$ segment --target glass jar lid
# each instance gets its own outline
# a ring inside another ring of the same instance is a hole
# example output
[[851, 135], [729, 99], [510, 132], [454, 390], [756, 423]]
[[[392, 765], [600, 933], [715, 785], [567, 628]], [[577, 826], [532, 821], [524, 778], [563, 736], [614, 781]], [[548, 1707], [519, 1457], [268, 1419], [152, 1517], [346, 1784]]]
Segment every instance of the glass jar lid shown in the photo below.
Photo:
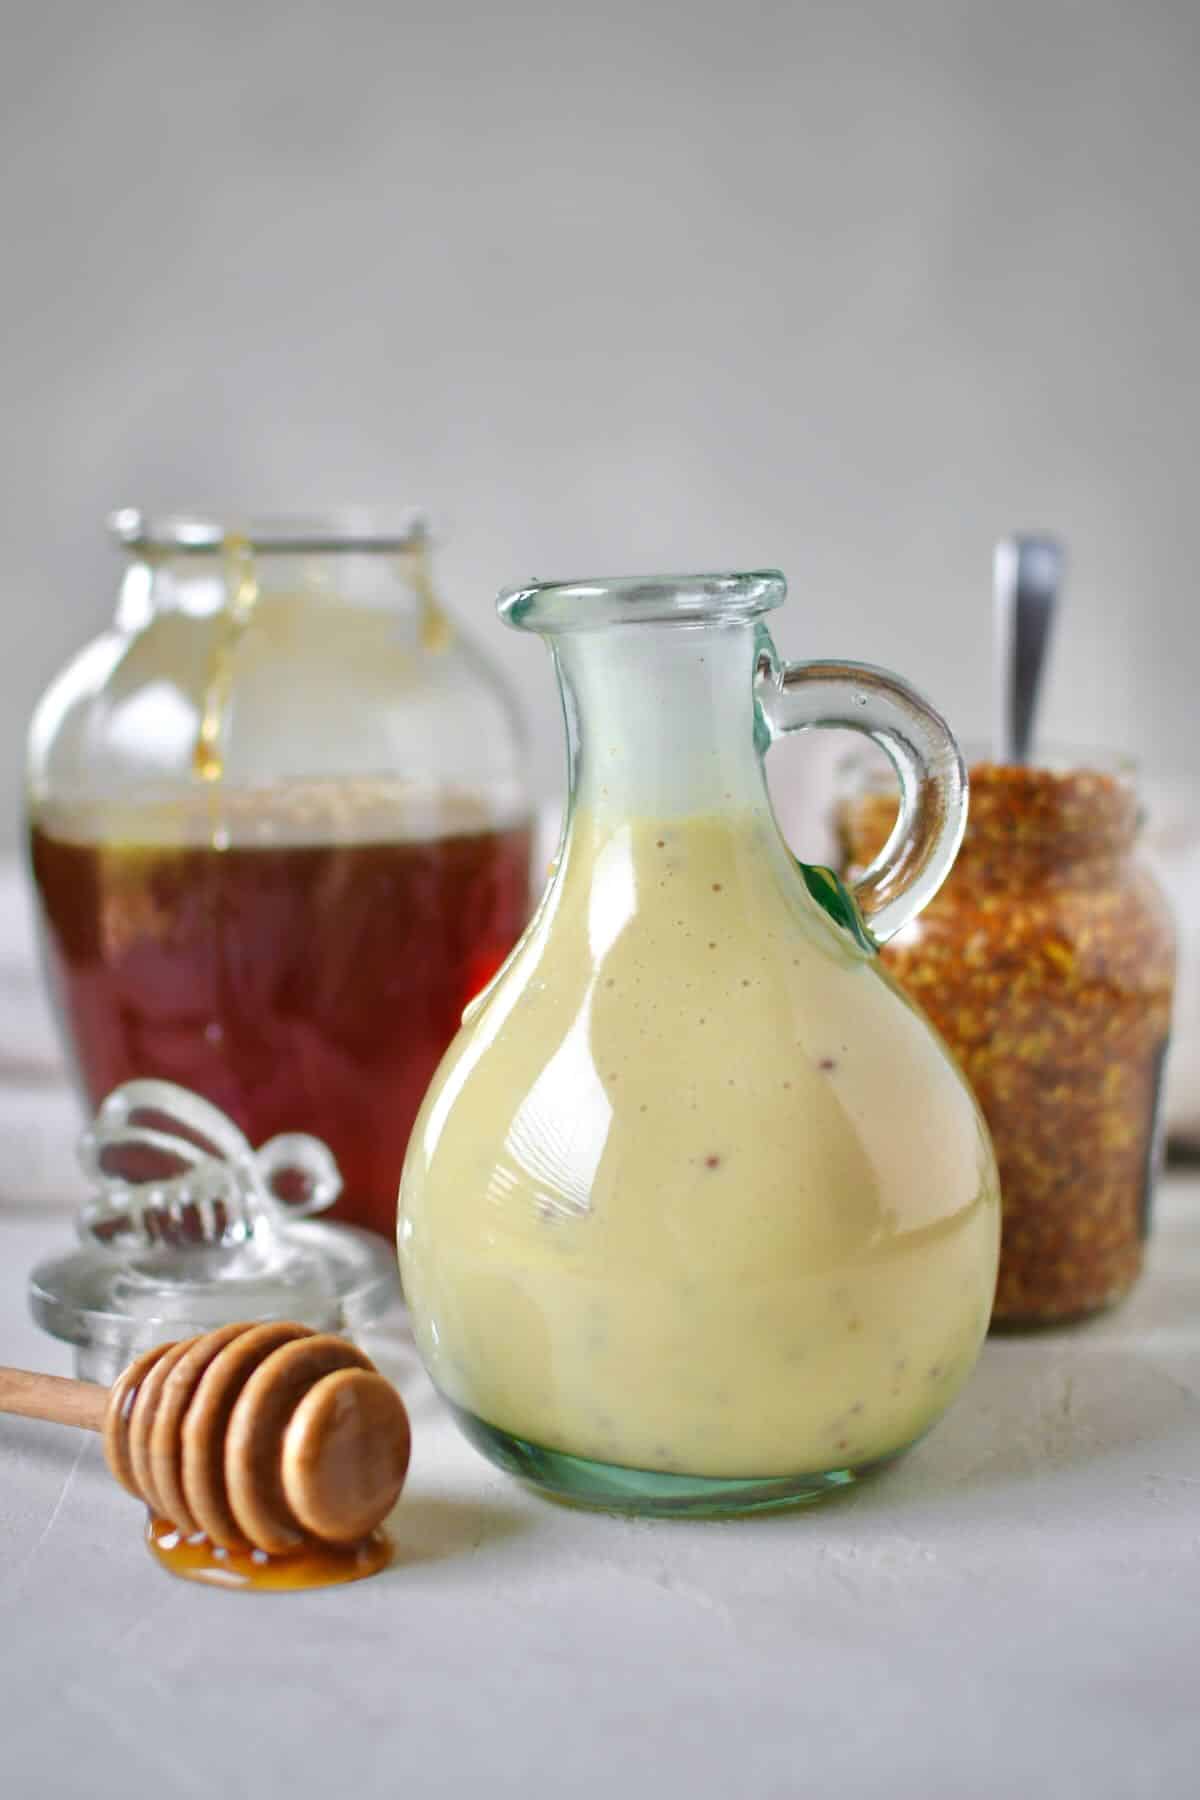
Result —
[[78, 1376], [110, 1384], [133, 1356], [149, 1346], [244, 1320], [289, 1319], [322, 1331], [356, 1332], [376, 1322], [400, 1297], [392, 1247], [370, 1232], [309, 1217], [333, 1203], [341, 1185], [332, 1156], [320, 1141], [298, 1133], [274, 1139], [256, 1151], [220, 1109], [170, 1082], [131, 1081], [108, 1097], [79, 1144], [80, 1161], [93, 1188], [76, 1215], [81, 1248], [38, 1264], [30, 1275], [29, 1306], [38, 1325], [74, 1346]]

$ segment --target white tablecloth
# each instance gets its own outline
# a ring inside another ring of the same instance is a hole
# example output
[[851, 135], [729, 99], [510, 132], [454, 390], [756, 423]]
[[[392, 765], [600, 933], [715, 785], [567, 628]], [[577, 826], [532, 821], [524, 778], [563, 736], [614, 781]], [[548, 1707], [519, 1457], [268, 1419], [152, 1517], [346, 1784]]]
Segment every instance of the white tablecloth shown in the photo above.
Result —
[[[635, 1522], [554, 1507], [496, 1473], [459, 1438], [417, 1365], [402, 1324], [370, 1346], [407, 1396], [416, 1432], [412, 1476], [393, 1521], [400, 1556], [384, 1576], [347, 1588], [275, 1597], [218, 1593], [169, 1579], [145, 1555], [137, 1506], [106, 1476], [97, 1439], [56, 1427], [0, 1417], [0, 1795], [20, 1800], [71, 1794], [98, 1800], [210, 1800], [227, 1793], [304, 1800], [394, 1800], [400, 1795], [739, 1796], [1048, 1797], [1126, 1800], [1194, 1793], [1200, 1767], [1200, 1174], [1174, 1173], [1163, 1186], [1149, 1274], [1126, 1307], [1085, 1329], [989, 1343], [970, 1389], [931, 1438], [886, 1476], [819, 1508], [729, 1523]], [[13, 996], [0, 1041], [0, 1361], [69, 1372], [69, 1354], [30, 1323], [23, 1294], [30, 1264], [69, 1239], [74, 1117], [47, 1033], [0, 955], [0, 1007]]]

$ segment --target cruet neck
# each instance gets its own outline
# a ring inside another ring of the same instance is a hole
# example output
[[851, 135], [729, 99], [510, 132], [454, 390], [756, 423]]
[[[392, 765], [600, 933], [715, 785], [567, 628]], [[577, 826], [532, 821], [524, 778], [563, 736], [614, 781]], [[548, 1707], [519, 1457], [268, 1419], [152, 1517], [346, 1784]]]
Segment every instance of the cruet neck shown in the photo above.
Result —
[[759, 653], [770, 643], [762, 626], [749, 618], [727, 623], [615, 625], [598, 632], [560, 634], [551, 641], [567, 725], [572, 804], [598, 817], [678, 818], [726, 811], [768, 810], [756, 723], [754, 680]]
[[761, 615], [782, 603], [787, 584], [779, 571], [760, 570], [540, 583], [501, 594], [498, 609], [506, 624], [540, 633], [550, 645], [561, 687], [566, 724], [572, 805], [606, 817], [672, 817], [740, 809], [769, 810], [761, 762], [763, 738], [754, 700], [754, 679], [760, 653], [771, 648]]

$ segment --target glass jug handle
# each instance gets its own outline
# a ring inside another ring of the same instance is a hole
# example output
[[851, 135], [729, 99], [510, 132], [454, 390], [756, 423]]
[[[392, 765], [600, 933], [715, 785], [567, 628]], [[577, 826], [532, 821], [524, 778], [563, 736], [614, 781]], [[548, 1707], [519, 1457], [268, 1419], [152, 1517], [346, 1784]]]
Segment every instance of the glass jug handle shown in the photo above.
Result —
[[888, 841], [851, 891], [875, 942], [885, 943], [917, 915], [938, 890], [954, 862], [967, 821], [967, 775], [957, 744], [943, 717], [904, 681], [880, 668], [851, 662], [821, 661], [780, 664], [764, 652], [759, 661], [761, 711], [771, 737], [815, 727], [851, 729], [868, 735], [890, 758], [900, 782], [900, 811]]

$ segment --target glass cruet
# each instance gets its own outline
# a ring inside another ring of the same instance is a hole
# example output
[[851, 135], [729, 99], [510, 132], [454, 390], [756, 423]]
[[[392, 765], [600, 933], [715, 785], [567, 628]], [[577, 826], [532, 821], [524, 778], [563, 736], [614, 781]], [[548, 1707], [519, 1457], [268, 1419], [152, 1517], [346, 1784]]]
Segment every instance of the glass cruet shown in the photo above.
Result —
[[396, 1193], [409, 1129], [428, 1081], [469, 1000], [501, 964], [528, 918], [530, 826], [522, 723], [504, 684], [442, 609], [433, 581], [428, 533], [417, 519], [386, 529], [355, 517], [251, 523], [240, 531], [198, 516], [156, 520], [125, 510], [111, 524], [127, 559], [114, 626], [75, 657], [38, 704], [29, 739], [28, 807], [45, 968], [88, 1112], [123, 1082], [146, 1077], [176, 1082], [220, 1107], [255, 1145], [283, 1132], [305, 1130], [331, 1146], [345, 1183], [333, 1216], [394, 1235]]
[[[547, 640], [562, 691], [571, 798], [553, 879], [519, 947], [467, 1013], [414, 1126], [401, 1187], [398, 1253], [417, 1343], [431, 1375], [471, 1440], [501, 1466], [558, 1495], [630, 1511], [720, 1513], [805, 1500], [885, 1463], [927, 1431], [964, 1384], [985, 1335], [996, 1277], [999, 1211], [995, 1165], [983, 1120], [963, 1078], [929, 1024], [881, 970], [875, 947], [912, 918], [944, 878], [964, 829], [966, 776], [952, 736], [940, 716], [897, 678], [860, 664], [780, 662], [763, 619], [785, 596], [784, 577], [773, 572], [539, 585], [501, 596], [502, 618]], [[885, 848], [853, 889], [791, 857], [765, 790], [763, 754], [780, 734], [815, 726], [852, 727], [884, 747], [900, 775], [901, 816]]]

